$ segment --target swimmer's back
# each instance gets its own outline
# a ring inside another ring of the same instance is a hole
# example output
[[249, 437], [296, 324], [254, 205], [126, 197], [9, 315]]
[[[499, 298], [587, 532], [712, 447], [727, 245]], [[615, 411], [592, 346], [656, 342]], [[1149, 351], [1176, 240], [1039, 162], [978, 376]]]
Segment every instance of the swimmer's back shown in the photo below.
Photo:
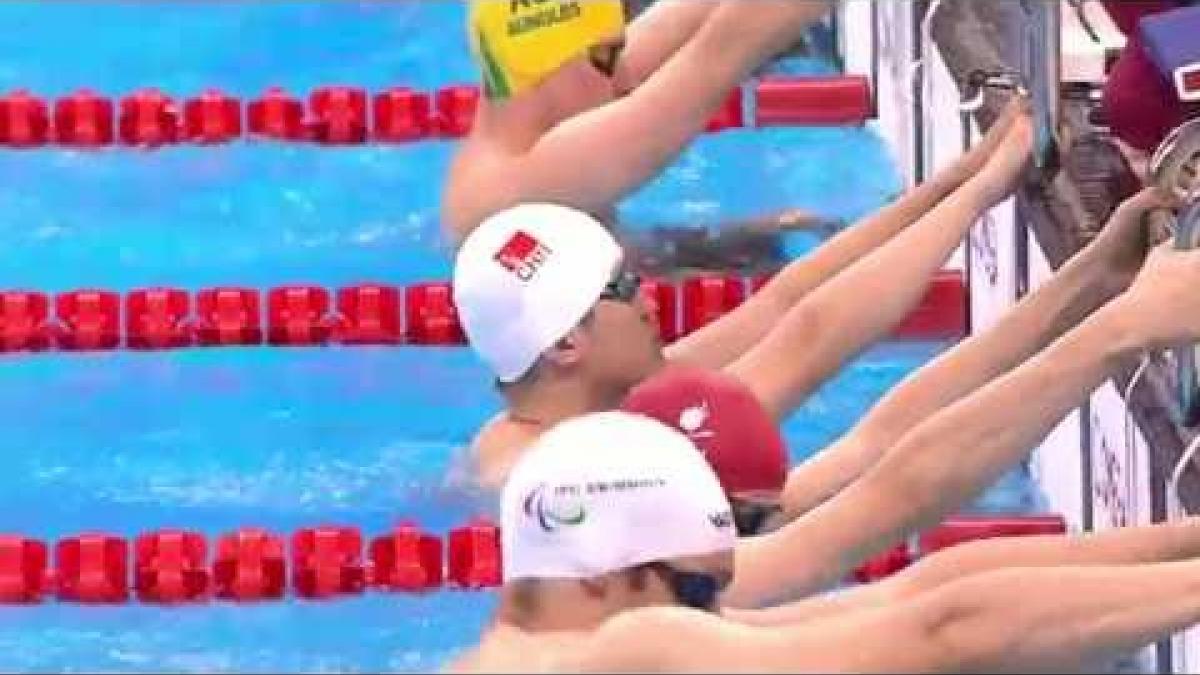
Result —
[[542, 431], [542, 427], [513, 421], [506, 412], [501, 412], [494, 417], [481, 429], [473, 440], [470, 451], [470, 468], [474, 476], [475, 485], [486, 490], [500, 491], [509, 473], [526, 448], [540, 436]]
[[494, 212], [519, 204], [521, 191], [518, 179], [510, 175], [523, 156], [523, 152], [505, 149], [476, 132], [464, 141], [451, 166], [446, 182], [441, 215], [447, 238], [456, 249], [476, 226]]

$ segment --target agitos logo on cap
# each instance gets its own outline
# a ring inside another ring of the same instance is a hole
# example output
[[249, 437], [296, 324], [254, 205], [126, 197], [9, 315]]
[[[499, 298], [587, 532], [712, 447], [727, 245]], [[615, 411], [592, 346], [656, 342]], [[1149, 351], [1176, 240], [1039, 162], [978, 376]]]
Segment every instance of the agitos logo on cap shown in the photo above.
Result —
[[533, 279], [537, 272], [553, 252], [550, 248], [526, 232], [518, 230], [509, 239], [495, 254], [494, 260], [522, 281], [527, 282]]
[[[536, 519], [540, 527], [546, 532], [552, 532], [563, 526], [580, 525], [586, 518], [586, 511], [578, 496], [578, 488], [561, 487], [549, 491], [547, 484], [541, 483], [523, 499], [523, 510], [527, 517]], [[564, 506], [557, 501], [565, 494], [572, 496], [570, 503]]]

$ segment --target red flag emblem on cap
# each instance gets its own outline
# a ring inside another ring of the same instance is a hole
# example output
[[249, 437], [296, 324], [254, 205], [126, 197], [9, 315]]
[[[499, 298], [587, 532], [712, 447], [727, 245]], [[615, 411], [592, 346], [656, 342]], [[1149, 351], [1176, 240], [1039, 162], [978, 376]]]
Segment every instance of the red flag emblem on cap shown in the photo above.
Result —
[[511, 272], [519, 279], [523, 281], [528, 281], [532, 279], [551, 253], [551, 249], [526, 232], [517, 230], [497, 252], [494, 258], [499, 264]]

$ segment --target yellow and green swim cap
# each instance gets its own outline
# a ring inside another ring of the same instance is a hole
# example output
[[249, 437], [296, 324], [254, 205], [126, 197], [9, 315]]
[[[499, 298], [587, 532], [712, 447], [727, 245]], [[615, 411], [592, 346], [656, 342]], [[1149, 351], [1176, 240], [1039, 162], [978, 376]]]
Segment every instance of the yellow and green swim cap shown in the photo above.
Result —
[[566, 63], [597, 43], [620, 36], [626, 23], [622, 0], [472, 0], [469, 15], [469, 34], [474, 54], [482, 69], [485, 94], [494, 99], [509, 98], [535, 86]]

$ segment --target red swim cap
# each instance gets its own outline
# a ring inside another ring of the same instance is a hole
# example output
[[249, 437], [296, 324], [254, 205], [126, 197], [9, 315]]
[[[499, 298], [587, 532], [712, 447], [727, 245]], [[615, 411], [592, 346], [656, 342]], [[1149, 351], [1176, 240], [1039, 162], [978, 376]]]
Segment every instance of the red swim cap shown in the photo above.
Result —
[[622, 406], [622, 410], [648, 416], [683, 432], [705, 455], [729, 496], [750, 496], [754, 493], [764, 493], [774, 500], [783, 487], [788, 473], [788, 453], [777, 423], [748, 388], [736, 378], [723, 373], [683, 366], [671, 366], [632, 389]]

